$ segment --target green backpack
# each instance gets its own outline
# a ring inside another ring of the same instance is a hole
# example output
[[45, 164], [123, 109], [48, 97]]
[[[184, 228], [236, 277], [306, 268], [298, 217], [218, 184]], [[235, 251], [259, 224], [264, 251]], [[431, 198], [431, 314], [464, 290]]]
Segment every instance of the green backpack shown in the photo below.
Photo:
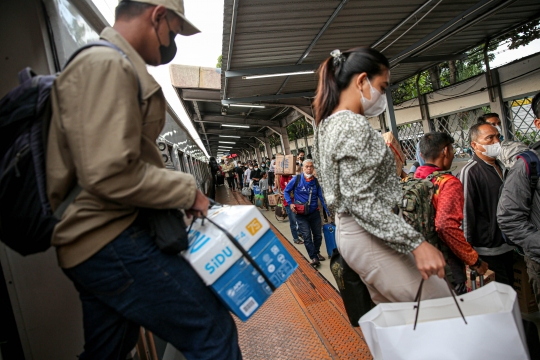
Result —
[[400, 211], [406, 222], [423, 235], [427, 242], [434, 246], [442, 252], [446, 261], [445, 272], [449, 281], [453, 283], [453, 278], [451, 270], [448, 264], [448, 254], [451, 250], [440, 240], [436, 231], [435, 222], [435, 210], [432, 201], [435, 189], [432, 179], [437, 178], [446, 174], [451, 174], [451, 171], [435, 171], [425, 179], [419, 179], [410, 177], [401, 183], [402, 191], [403, 195], [401, 204], [399, 205]]

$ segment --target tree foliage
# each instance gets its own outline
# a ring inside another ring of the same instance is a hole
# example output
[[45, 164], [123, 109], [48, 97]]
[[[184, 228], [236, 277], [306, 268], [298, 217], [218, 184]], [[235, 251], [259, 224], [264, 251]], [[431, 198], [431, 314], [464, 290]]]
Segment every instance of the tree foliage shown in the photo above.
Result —
[[217, 59], [218, 63], [217, 61], [216, 68], [222, 68], [222, 55], [219, 55]]
[[308, 136], [313, 134], [313, 128], [311, 124], [303, 117], [288, 126], [287, 130], [289, 141], [293, 141], [298, 139], [307, 138]]
[[[457, 60], [444, 62], [437, 65], [420, 73], [418, 80], [418, 89], [416, 85], [417, 75], [400, 83], [398, 87], [392, 90], [392, 94], [395, 105], [411, 99], [418, 97], [418, 90], [422, 94], [431, 92], [438, 89], [470, 78], [485, 72], [484, 55], [485, 44], [474, 48], [466, 53], [467, 57], [463, 60]], [[533, 41], [540, 38], [540, 20], [535, 20], [524, 25], [494, 40], [489, 43], [488, 52], [489, 61], [493, 61], [495, 56], [492, 52], [496, 50], [501, 43], [505, 42], [509, 42], [508, 49], [515, 49], [527, 45]], [[437, 83], [433, 83], [434, 79]]]
[[510, 42], [509, 49], [516, 49], [522, 46], [527, 45], [533, 41], [540, 38], [540, 20], [537, 20], [526, 24], [514, 30], [505, 36]]

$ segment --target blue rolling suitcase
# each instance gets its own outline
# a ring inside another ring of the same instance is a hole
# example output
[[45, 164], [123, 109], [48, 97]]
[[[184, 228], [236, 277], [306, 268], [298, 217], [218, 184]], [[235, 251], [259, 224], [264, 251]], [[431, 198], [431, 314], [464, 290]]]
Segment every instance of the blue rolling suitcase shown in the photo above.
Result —
[[327, 251], [329, 257], [331, 257], [333, 252], [333, 250], [337, 248], [335, 238], [335, 233], [336, 227], [334, 223], [327, 223], [329, 224], [324, 224], [323, 228], [323, 232]]

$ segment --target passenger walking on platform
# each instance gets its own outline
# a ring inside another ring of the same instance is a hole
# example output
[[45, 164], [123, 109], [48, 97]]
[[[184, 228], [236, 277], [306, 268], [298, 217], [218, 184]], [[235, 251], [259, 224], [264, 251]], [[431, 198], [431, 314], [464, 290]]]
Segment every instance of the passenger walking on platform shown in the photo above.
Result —
[[167, 170], [155, 142], [166, 122], [166, 101], [161, 87], [147, 71], [147, 65], [155, 66], [170, 62], [176, 54], [176, 34], [189, 35], [200, 32], [183, 16], [183, 0], [140, 0], [136, 1], [121, 1], [116, 9], [116, 23], [102, 31], [100, 37], [122, 49], [126, 56], [109, 47], [93, 47], [80, 53], [56, 79], [51, 95], [52, 117], [47, 150], [47, 183], [50, 202], [54, 211], [77, 183], [81, 189], [74, 202], [69, 205], [53, 234], [52, 243], [56, 248], [59, 264], [79, 293], [82, 304], [85, 346], [79, 359], [125, 359], [137, 343], [142, 326], [180, 350], [187, 359], [241, 359], [235, 322], [225, 306], [181, 256], [163, 253], [158, 247], [150, 230], [150, 222], [157, 217], [166, 221], [159, 209], [184, 209], [188, 216], [206, 214], [210, 202], [198, 188], [195, 178], [185, 172]]
[[296, 173], [297, 175], [302, 173], [303, 168], [303, 161], [305, 157], [305, 152], [302, 150], [301, 149], [298, 153], [297, 161], [296, 166]]
[[235, 169], [236, 179], [238, 182], [238, 189], [240, 190], [243, 188], [244, 168], [243, 164], [240, 162], [238, 162], [238, 164], [236, 168]]
[[496, 281], [512, 286], [514, 278], [513, 269], [513, 253], [514, 247], [507, 244], [497, 223], [497, 210], [500, 189], [504, 180], [505, 167], [497, 158], [501, 149], [498, 130], [488, 122], [472, 125], [469, 132], [469, 136], [474, 153], [472, 158], [463, 168], [459, 174], [459, 178], [463, 184], [465, 201], [463, 228], [467, 241], [471, 243], [482, 259], [488, 263], [495, 276]]
[[263, 202], [263, 207], [268, 211], [269, 211], [268, 198], [268, 189], [269, 187], [267, 174], [265, 172], [262, 176], [262, 178], [259, 182], [260, 189], [263, 196], [264, 197]]
[[502, 130], [501, 125], [502, 123], [498, 114], [496, 113], [488, 113], [478, 117], [477, 123], [488, 123], [495, 127], [499, 131], [500, 137], [500, 138], [501, 143], [504, 139], [504, 138], [502, 134]]
[[268, 170], [269, 190], [270, 192], [274, 192], [275, 186], [275, 156], [272, 156], [272, 160], [270, 162]]
[[460, 181], [450, 173], [443, 173], [450, 170], [454, 157], [453, 147], [454, 139], [449, 134], [440, 132], [425, 134], [419, 142], [422, 155], [426, 162], [424, 166], [420, 166], [415, 173], [416, 178], [424, 179], [431, 175], [435, 190], [432, 201], [435, 211], [435, 227], [440, 240], [446, 249], [447, 263], [451, 271], [453, 286], [458, 294], [463, 294], [467, 292], [466, 282], [467, 278], [465, 270], [465, 264], [477, 271], [479, 275], [484, 275], [488, 268], [488, 264], [481, 259], [478, 254], [466, 240], [462, 228], [464, 202], [463, 187]]
[[444, 277], [445, 260], [441, 252], [431, 245], [401, 217], [390, 211], [398, 204], [402, 196], [393, 155], [380, 134], [371, 127], [367, 117], [375, 117], [386, 110], [385, 92], [390, 82], [389, 61], [375, 49], [359, 48], [342, 53], [338, 50], [333, 51], [330, 57], [319, 67], [319, 83], [314, 104], [316, 125], [313, 154], [328, 205], [336, 208], [336, 242], [341, 255], [348, 265], [358, 273], [368, 288], [374, 303], [414, 301], [422, 277], [425, 281], [423, 287], [423, 298], [437, 298], [449, 296], [448, 288], [444, 281], [433, 276]]
[[[540, 309], [540, 196], [539, 181], [534, 185], [532, 169], [528, 169], [525, 161], [521, 159], [513, 165], [508, 174], [501, 195], [498, 206], [497, 219], [501, 229], [510, 241], [523, 248], [527, 270], [537, 303]], [[534, 124], [537, 130], [540, 130], [540, 92], [531, 101], [531, 107], [535, 116]], [[540, 159], [540, 140], [529, 147]]]
[[316, 266], [320, 265], [320, 261], [326, 260], [320, 253], [320, 249], [322, 242], [322, 223], [318, 205], [318, 201], [321, 201], [324, 211], [329, 217], [329, 212], [324, 201], [322, 191], [317, 179], [313, 177], [314, 165], [312, 160], [305, 160], [303, 163], [303, 173], [295, 176], [291, 179], [284, 190], [284, 196], [292, 212], [296, 215], [296, 219], [298, 226], [298, 230], [302, 235], [306, 249], [311, 260], [311, 265]]
[[[300, 245], [305, 243], [299, 239], [297, 219], [296, 220], [296, 215], [292, 210], [289, 205], [290, 204], [286, 199], [284, 195], [284, 190], [293, 177], [293, 175], [278, 175], [279, 181], [281, 191], [280, 192], [282, 196], [284, 209], [287, 213], [289, 221], [290, 228], [294, 243]], [[290, 199], [293, 200], [295, 199]]]
[[235, 173], [235, 166], [231, 160], [230, 159], [226, 159], [223, 168], [222, 166], [222, 171], [223, 171], [227, 180], [228, 186], [231, 191], [234, 191], [235, 189], [234, 177]]

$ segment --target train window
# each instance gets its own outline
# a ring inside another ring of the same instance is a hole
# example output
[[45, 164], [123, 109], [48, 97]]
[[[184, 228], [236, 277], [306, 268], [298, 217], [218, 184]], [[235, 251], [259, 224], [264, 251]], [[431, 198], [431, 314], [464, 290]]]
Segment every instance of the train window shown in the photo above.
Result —
[[54, 41], [58, 55], [59, 64], [64, 64], [72, 53], [81, 46], [89, 42], [98, 40], [99, 36], [91, 27], [81, 14], [76, 7], [67, 0], [44, 0], [54, 36]]

